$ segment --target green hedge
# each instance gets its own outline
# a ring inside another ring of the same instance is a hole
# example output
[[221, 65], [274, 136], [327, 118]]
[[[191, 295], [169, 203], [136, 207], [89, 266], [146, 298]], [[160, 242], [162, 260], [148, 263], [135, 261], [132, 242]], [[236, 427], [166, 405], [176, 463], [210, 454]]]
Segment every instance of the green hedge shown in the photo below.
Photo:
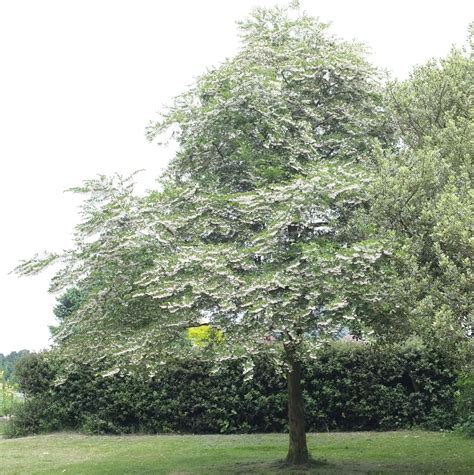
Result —
[[474, 437], [474, 373], [471, 369], [471, 372], [461, 374], [457, 381], [456, 402], [456, 410], [458, 418], [458, 423], [456, 426], [457, 431], [469, 437]]
[[[9, 430], [12, 435], [63, 429], [81, 429], [89, 433], [170, 432], [205, 433], [276, 432], [286, 431], [286, 382], [264, 357], [256, 362], [254, 378], [245, 382], [240, 362], [229, 362], [219, 374], [212, 374], [207, 363], [196, 361], [168, 364], [152, 379], [138, 373], [133, 376], [98, 377], [86, 366], [77, 364], [60, 385], [54, 382], [61, 368], [55, 368], [45, 355], [31, 355], [17, 366], [17, 377], [26, 395], [26, 402], [16, 415]], [[337, 430], [373, 430], [407, 428], [415, 425], [435, 429], [452, 427], [455, 422], [454, 399], [456, 377], [451, 362], [436, 351], [407, 346], [390, 351], [352, 344], [336, 344], [321, 351], [318, 359], [305, 365], [304, 382], [308, 431]]]

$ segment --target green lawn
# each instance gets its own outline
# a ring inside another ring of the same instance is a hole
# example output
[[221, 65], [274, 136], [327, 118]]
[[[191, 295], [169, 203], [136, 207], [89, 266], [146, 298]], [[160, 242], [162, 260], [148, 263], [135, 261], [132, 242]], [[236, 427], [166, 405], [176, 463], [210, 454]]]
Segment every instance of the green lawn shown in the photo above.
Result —
[[296, 472], [285, 469], [279, 461], [284, 457], [287, 445], [287, 436], [283, 434], [249, 435], [205, 435], [115, 436], [87, 436], [71, 433], [63, 433], [15, 439], [0, 439], [0, 474], [13, 474], [181, 474], [320, 473], [458, 473], [469, 474], [474, 473], [474, 442], [452, 434], [402, 431], [379, 433], [368, 432], [353, 433], [309, 434], [309, 444], [314, 458], [325, 459], [324, 464]]

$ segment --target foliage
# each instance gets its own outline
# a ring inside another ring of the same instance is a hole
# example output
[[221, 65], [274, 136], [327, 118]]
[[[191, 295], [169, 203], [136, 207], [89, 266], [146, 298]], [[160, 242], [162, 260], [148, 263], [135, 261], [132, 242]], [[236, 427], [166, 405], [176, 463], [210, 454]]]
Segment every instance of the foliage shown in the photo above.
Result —
[[14, 351], [6, 355], [0, 353], [0, 371], [3, 371], [3, 378], [8, 381], [12, 378], [12, 374], [13, 374], [16, 362], [30, 351], [26, 350], [22, 350], [20, 351]]
[[[62, 365], [47, 363], [43, 354], [32, 372], [33, 364], [19, 366], [18, 378], [24, 385], [27, 401], [15, 418], [14, 429], [18, 435], [60, 429], [80, 429], [88, 433], [171, 432], [206, 433], [273, 432], [286, 430], [286, 409], [285, 380], [268, 358], [261, 357], [255, 362], [254, 377], [250, 380], [244, 380], [242, 362], [230, 361], [216, 374], [210, 364], [197, 360], [169, 364], [159, 369], [152, 379], [144, 373], [103, 378], [88, 366], [77, 362], [66, 374]], [[454, 424], [455, 363], [439, 352], [419, 346], [407, 345], [390, 349], [345, 343], [338, 343], [320, 351], [318, 359], [306, 361], [303, 382], [309, 430], [369, 430], [406, 428], [415, 425], [423, 425], [432, 429], [449, 428]], [[43, 375], [50, 371], [49, 384], [45, 387]]]
[[57, 298], [57, 304], [53, 310], [54, 314], [59, 321], [62, 321], [79, 309], [81, 305], [86, 299], [82, 292], [75, 288], [68, 288], [62, 295]]
[[15, 366], [20, 359], [29, 353], [28, 349], [17, 352], [12, 352], [7, 355], [0, 354], [0, 416], [7, 416], [12, 414], [19, 402], [18, 389], [13, 373]]
[[130, 367], [164, 361], [179, 354], [197, 353], [182, 337], [188, 329], [206, 323], [224, 336], [219, 346], [201, 348], [203, 355], [217, 362], [240, 358], [270, 351], [273, 358], [282, 360], [282, 351], [261, 343], [276, 335], [284, 348], [301, 358], [348, 326], [356, 336], [369, 331], [392, 337], [407, 331], [405, 315], [410, 305], [407, 283], [395, 280], [402, 250], [389, 239], [377, 238], [361, 219], [356, 224], [352, 216], [368, 207], [371, 173], [368, 166], [376, 149], [388, 141], [380, 87], [374, 69], [365, 61], [361, 47], [328, 36], [325, 25], [308, 16], [277, 8], [256, 10], [241, 26], [243, 47], [236, 57], [203, 75], [191, 90], [177, 98], [163, 120], [148, 129], [150, 138], [175, 128], [180, 149], [163, 180], [163, 189], [139, 198], [133, 193], [133, 179], [99, 177], [74, 190], [89, 195], [82, 208], [83, 220], [76, 228], [76, 246], [62, 255], [51, 255], [22, 264], [18, 272], [29, 274], [59, 259], [65, 266], [52, 281], [52, 290], [65, 289], [67, 302], [72, 291], [81, 296], [68, 309], [53, 335], [64, 354], [94, 362], [104, 358], [111, 363], [111, 371], [126, 372]]
[[29, 350], [24, 350], [17, 352], [12, 352], [5, 356], [0, 353], [0, 416], [9, 416], [15, 411], [20, 399], [18, 392], [18, 386], [14, 374], [14, 370], [19, 361], [24, 357], [29, 354]]
[[200, 77], [194, 86], [177, 98], [159, 122], [149, 124], [147, 135], [151, 140], [171, 128], [181, 148], [166, 172], [171, 181], [191, 180], [201, 186], [224, 192], [247, 191], [270, 184], [286, 182], [305, 174], [321, 161], [337, 157], [347, 162], [360, 161], [369, 156], [375, 139], [384, 140], [386, 135], [381, 105], [381, 95], [375, 71], [363, 57], [363, 46], [345, 42], [328, 35], [326, 25], [311, 17], [282, 9], [257, 8], [240, 26], [242, 46], [238, 54]]
[[18, 397], [16, 395], [17, 390], [16, 386], [7, 380], [3, 372], [0, 370], [0, 416], [6, 416], [11, 415], [14, 410], [15, 409]]
[[206, 346], [213, 343], [221, 343], [223, 339], [223, 333], [213, 329], [211, 325], [200, 325], [202, 326], [188, 328], [187, 333], [188, 338], [192, 341], [193, 344], [202, 347]]
[[410, 286], [414, 297], [410, 317], [417, 321], [416, 331], [432, 344], [459, 353], [460, 364], [466, 365], [469, 351], [466, 335], [472, 334], [474, 309], [473, 301], [474, 287], [472, 260], [474, 253], [473, 229], [474, 203], [472, 186], [474, 130], [472, 99], [472, 75], [473, 69], [472, 52], [453, 49], [447, 57], [416, 68], [408, 80], [389, 84], [386, 103], [392, 119], [399, 146], [394, 151], [382, 153], [378, 165], [378, 177], [374, 184], [371, 211], [373, 222], [378, 223], [382, 233], [391, 232], [396, 240], [404, 246], [412, 263], [409, 280], [419, 284]]
[[66, 418], [62, 406], [51, 399], [48, 394], [43, 395], [37, 395], [33, 398], [28, 399], [22, 403], [15, 406], [14, 415], [5, 425], [4, 429], [4, 435], [8, 437], [21, 437], [33, 434], [46, 433], [60, 430], [66, 426]]
[[22, 357], [17, 363], [15, 370], [15, 377], [22, 392], [26, 396], [34, 396], [37, 394], [41, 394], [48, 390], [54, 377], [54, 371], [46, 357], [47, 353], [43, 352], [44, 353], [30, 353]]
[[456, 422], [453, 412], [454, 386], [456, 375], [453, 361], [436, 351], [414, 345], [403, 345], [393, 350], [368, 348], [350, 345], [341, 345], [323, 354], [317, 364], [310, 367], [304, 384], [307, 395], [308, 426], [318, 430], [325, 428], [331, 430], [358, 430], [379, 429], [386, 430], [421, 425], [431, 429], [450, 428]]
[[457, 395], [456, 405], [457, 413], [459, 420], [457, 427], [457, 430], [469, 437], [474, 437], [474, 373], [470, 373], [462, 374], [458, 380], [456, 397]]

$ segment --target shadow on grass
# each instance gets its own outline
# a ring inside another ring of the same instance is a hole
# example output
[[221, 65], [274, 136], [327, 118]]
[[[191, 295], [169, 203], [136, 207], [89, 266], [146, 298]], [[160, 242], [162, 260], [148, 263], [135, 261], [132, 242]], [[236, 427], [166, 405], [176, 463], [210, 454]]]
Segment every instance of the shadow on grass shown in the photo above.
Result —
[[320, 471], [337, 467], [331, 467], [331, 465], [324, 459], [312, 459], [307, 464], [299, 465], [290, 464], [283, 460], [272, 462], [238, 462], [238, 463], [220, 467], [225, 471], [222, 473], [237, 474], [254, 474], [275, 473], [296, 474], [300, 475], [310, 473], [325, 473]]
[[387, 465], [383, 466], [378, 464], [345, 461], [340, 463], [331, 463], [324, 459], [316, 459], [307, 464], [295, 466], [284, 461], [270, 462], [243, 462], [219, 467], [219, 473], [224, 473], [233, 475], [256, 474], [286, 474], [301, 475], [310, 474], [327, 475], [342, 474], [347, 475], [374, 474], [425, 473], [433, 473], [431, 472], [419, 471], [412, 466], [400, 466], [392, 467]]

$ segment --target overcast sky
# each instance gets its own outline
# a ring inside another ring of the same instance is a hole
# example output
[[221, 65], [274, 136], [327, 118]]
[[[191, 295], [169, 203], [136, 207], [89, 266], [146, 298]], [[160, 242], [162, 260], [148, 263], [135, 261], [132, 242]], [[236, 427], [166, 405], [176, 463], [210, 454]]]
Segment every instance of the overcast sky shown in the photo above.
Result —
[[[143, 128], [162, 106], [192, 83], [194, 77], [234, 54], [238, 47], [235, 21], [243, 18], [253, 6], [284, 4], [289, 2], [249, 0], [228, 1], [220, 0], [57, 0], [0, 0], [0, 207], [2, 242], [0, 248], [0, 354], [22, 349], [38, 350], [48, 346], [48, 325], [55, 323], [52, 313], [55, 297], [47, 293], [49, 275], [21, 279], [9, 273], [21, 259], [44, 250], [60, 250], [68, 246], [77, 215], [77, 199], [62, 191], [98, 174], [126, 173], [145, 168], [142, 186], [151, 186], [172, 152], [146, 142]], [[469, 22], [474, 19], [474, 3], [467, 0], [389, 0], [301, 0], [302, 9], [333, 24], [332, 31], [340, 37], [362, 40], [370, 47], [374, 63], [391, 71], [393, 76], [405, 78], [412, 67], [432, 57], [445, 55], [453, 44], [462, 45], [466, 41]]]

